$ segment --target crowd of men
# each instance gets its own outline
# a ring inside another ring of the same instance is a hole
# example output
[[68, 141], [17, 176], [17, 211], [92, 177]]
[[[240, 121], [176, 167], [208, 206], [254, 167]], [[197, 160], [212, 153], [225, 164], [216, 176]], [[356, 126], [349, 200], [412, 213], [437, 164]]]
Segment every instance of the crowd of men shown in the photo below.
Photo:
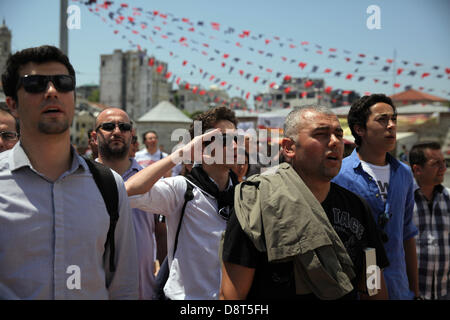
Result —
[[[279, 164], [253, 175], [247, 138], [243, 147], [237, 144], [237, 120], [233, 111], [225, 107], [215, 107], [195, 118], [202, 123], [202, 133], [194, 137], [194, 122], [190, 128], [191, 141], [169, 155], [159, 150], [157, 131], [143, 133], [144, 148], [139, 152], [135, 126], [127, 113], [119, 108], [107, 108], [97, 116], [95, 127], [89, 135], [92, 158], [80, 156], [70, 142], [70, 128], [75, 112], [75, 72], [67, 57], [57, 47], [43, 46], [19, 51], [10, 57], [1, 78], [8, 108], [0, 108], [0, 299], [166, 299], [175, 300], [254, 299], [362, 299], [429, 300], [450, 299], [450, 190], [442, 186], [446, 165], [440, 146], [437, 142], [418, 142], [409, 152], [409, 164], [390, 155], [396, 144], [397, 111], [390, 98], [382, 94], [364, 96], [352, 105], [347, 119], [356, 145], [352, 154], [344, 159], [343, 130], [336, 115], [329, 108], [312, 105], [293, 110], [285, 119]], [[243, 163], [238, 161], [241, 151], [245, 154]], [[106, 188], [102, 179], [110, 182]]]

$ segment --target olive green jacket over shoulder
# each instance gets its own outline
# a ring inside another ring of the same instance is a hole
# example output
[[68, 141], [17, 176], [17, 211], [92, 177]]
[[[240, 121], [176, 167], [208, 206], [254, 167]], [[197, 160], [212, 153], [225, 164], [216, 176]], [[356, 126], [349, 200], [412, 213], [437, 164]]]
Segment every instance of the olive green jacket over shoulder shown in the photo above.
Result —
[[296, 290], [297, 294], [305, 294], [313, 292], [316, 296], [322, 299], [337, 299], [350, 292], [353, 288], [350, 279], [354, 278], [353, 264], [343, 244], [330, 223], [321, 205], [293, 168], [288, 163], [283, 163], [278, 166], [270, 169], [263, 174], [253, 176], [236, 187], [235, 192], [235, 212], [242, 228], [252, 241], [257, 249], [262, 252], [267, 252], [269, 262], [294, 259]]

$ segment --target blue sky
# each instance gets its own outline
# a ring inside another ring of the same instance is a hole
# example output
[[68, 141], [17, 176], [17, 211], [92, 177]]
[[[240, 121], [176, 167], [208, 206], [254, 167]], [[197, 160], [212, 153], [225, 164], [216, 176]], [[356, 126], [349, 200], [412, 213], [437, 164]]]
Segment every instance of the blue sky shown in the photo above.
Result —
[[[69, 0], [69, 4], [77, 5], [81, 8], [80, 29], [69, 30], [69, 57], [77, 72], [77, 84], [99, 84], [100, 54], [112, 54], [114, 49], [137, 50], [137, 44], [149, 54], [168, 63], [170, 72], [185, 81], [207, 87], [216, 80], [225, 81], [231, 96], [240, 96], [242, 91], [254, 94], [265, 91], [272, 82], [279, 83], [284, 76], [322, 78], [334, 89], [355, 90], [362, 94], [366, 92], [382, 92], [387, 94], [402, 91], [404, 86], [423, 87], [424, 91], [450, 99], [450, 79], [444, 68], [450, 68], [450, 1], [444, 0], [367, 0], [279, 0], [275, 1], [247, 0], [191, 0], [113, 1], [113, 5], [107, 10], [101, 8], [97, 17], [78, 1]], [[12, 32], [12, 52], [32, 46], [47, 44], [59, 45], [59, 0], [1, 0], [0, 5], [0, 16]], [[126, 20], [120, 26], [108, 18], [108, 12], [115, 11], [121, 3], [128, 3], [130, 7], [122, 11], [125, 18], [132, 16], [140, 23], [125, 30]], [[368, 30], [366, 22], [370, 15], [365, 10], [371, 5], [377, 5], [380, 9], [381, 29]], [[404, 69], [403, 73], [394, 78], [394, 64], [385, 61], [393, 58], [394, 49], [397, 57], [395, 67]], [[153, 22], [145, 11], [169, 14], [169, 18], [165, 20], [158, 15]], [[131, 7], [143, 8], [144, 12], [141, 16], [133, 16]], [[173, 17], [189, 19], [194, 24], [190, 26], [181, 21], [173, 22]], [[220, 31], [212, 29], [210, 22], [220, 23]], [[250, 31], [249, 37], [239, 38], [244, 30]], [[303, 70], [298, 67], [298, 62], [306, 62], [307, 66]], [[180, 40], [183, 36], [189, 47], [182, 47]], [[239, 74], [239, 69], [250, 75], [247, 79]], [[313, 66], [319, 67], [317, 73], [310, 73]], [[147, 22], [147, 29], [140, 28], [141, 22]], [[354, 74], [351, 80], [344, 79], [347, 74]], [[386, 65], [390, 66], [389, 72], [381, 71]], [[413, 69], [417, 72], [415, 76], [407, 76]], [[422, 80], [421, 75], [427, 72], [431, 74]], [[231, 27], [235, 33], [223, 33]], [[399, 88], [394, 89], [393, 82], [401, 84]], [[332, 69], [331, 73], [323, 73], [326, 68]], [[338, 71], [343, 72], [338, 78], [334, 73]], [[170, 33], [167, 40], [160, 36]], [[205, 23], [203, 27], [198, 25], [199, 20]], [[189, 27], [194, 27], [194, 32], [187, 31]], [[223, 58], [223, 54], [230, 54], [228, 59]], [[236, 42], [240, 42], [242, 48], [235, 46]], [[133, 35], [132, 30], [138, 31], [139, 35]], [[335, 54], [337, 58], [330, 58], [329, 54]], [[234, 62], [231, 58], [238, 58], [240, 62]], [[413, 63], [423, 63], [419, 68]], [[213, 73], [214, 81], [208, 80]], [[309, 45], [301, 45], [306, 40]], [[389, 81], [384, 86], [381, 81]], [[254, 83], [255, 76], [260, 78]], [[334, 53], [329, 48], [336, 49]]]

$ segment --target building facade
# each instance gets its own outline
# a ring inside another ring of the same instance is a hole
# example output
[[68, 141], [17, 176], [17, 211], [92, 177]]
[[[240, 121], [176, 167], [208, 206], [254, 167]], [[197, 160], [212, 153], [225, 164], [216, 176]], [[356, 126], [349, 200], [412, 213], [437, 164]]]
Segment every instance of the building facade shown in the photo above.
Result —
[[160, 102], [165, 100], [169, 100], [170, 92], [170, 85], [164, 75], [167, 70], [167, 63], [157, 61], [152, 57], [148, 57], [145, 51], [131, 51], [123, 52], [120, 50], [115, 50], [113, 54], [107, 55], [101, 55], [100, 78], [100, 103], [122, 108], [127, 111], [132, 119], [137, 119], [140, 117]]

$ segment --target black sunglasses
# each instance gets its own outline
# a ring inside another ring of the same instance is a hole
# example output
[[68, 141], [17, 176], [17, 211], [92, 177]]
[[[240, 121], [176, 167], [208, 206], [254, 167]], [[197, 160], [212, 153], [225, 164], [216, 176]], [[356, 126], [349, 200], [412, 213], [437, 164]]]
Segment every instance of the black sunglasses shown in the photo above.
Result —
[[[237, 144], [238, 140], [238, 136], [235, 134], [221, 134], [222, 138], [222, 145], [225, 146], [227, 145], [227, 141], [230, 141], [230, 143], [233, 139]], [[210, 144], [214, 142], [216, 137], [212, 135], [211, 140], [212, 141], [208, 141], [204, 142], [204, 146], [208, 146]]]
[[117, 123], [110, 122], [107, 122], [103, 123], [96, 128], [96, 132], [97, 131], [101, 128], [102, 130], [110, 132], [113, 131], [118, 125], [119, 130], [124, 132], [125, 131], [129, 131], [132, 129], [132, 125], [133, 124], [120, 122], [116, 124]]
[[40, 93], [45, 91], [47, 87], [49, 81], [51, 81], [55, 87], [59, 92], [67, 92], [75, 90], [75, 78], [70, 75], [25, 75], [19, 79], [17, 88], [18, 90], [22, 84], [26, 92], [33, 93]]

